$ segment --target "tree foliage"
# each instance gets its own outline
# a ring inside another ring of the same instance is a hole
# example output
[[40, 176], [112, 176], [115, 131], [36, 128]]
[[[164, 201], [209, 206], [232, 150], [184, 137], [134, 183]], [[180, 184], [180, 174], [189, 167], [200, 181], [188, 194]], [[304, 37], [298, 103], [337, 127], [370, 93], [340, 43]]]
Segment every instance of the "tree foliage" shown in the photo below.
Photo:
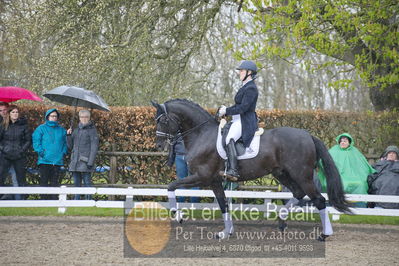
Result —
[[4, 1], [2, 10], [3, 58], [4, 65], [15, 64], [18, 71], [17, 78], [11, 76], [16, 73], [13, 68], [7, 67], [8, 73], [2, 73], [8, 79], [15, 80], [21, 86], [27, 83], [36, 91], [47, 90], [63, 84], [72, 84], [95, 90], [105, 97], [109, 104], [130, 105], [148, 104], [148, 98], [162, 97], [162, 93], [172, 95], [184, 80], [188, 62], [192, 54], [199, 50], [202, 40], [214, 17], [219, 11], [222, 1], [166, 0], [153, 1], [149, 0], [140, 1], [120, 0], [51, 0], [47, 1], [17, 0], [13, 1]]
[[[371, 88], [375, 103], [382, 99], [392, 99], [388, 107], [395, 105], [398, 98], [391, 97], [396, 90], [397, 65], [383, 69], [387, 62], [376, 63], [369, 60], [370, 53], [351, 54], [343, 48], [355, 46], [354, 41], [345, 42], [337, 29], [347, 28], [344, 14], [335, 14], [341, 20], [335, 27], [321, 21], [322, 4], [331, 6], [335, 9], [325, 7], [326, 19], [333, 21], [334, 12], [340, 11], [340, 4], [359, 18], [354, 30], [363, 32], [358, 38], [367, 37], [368, 29], [363, 27], [371, 13], [353, 8], [353, 1], [266, 1], [216, 0], [141, 0], [0, 0], [0, 85], [13, 85], [29, 88], [40, 94], [57, 86], [69, 84], [91, 89], [98, 93], [111, 105], [148, 105], [150, 98], [162, 101], [172, 98], [188, 98], [208, 107], [214, 107], [220, 104], [232, 104], [234, 92], [241, 85], [234, 70], [240, 59], [255, 59], [261, 67], [258, 80], [260, 93], [258, 108], [305, 109], [370, 110], [370, 100], [364, 97], [364, 87], [357, 82], [358, 76], [352, 73], [355, 68]], [[374, 45], [386, 45], [385, 41], [376, 37], [370, 42]], [[397, 62], [394, 51], [383, 55]], [[352, 57], [354, 62], [351, 66], [343, 59]], [[244, 2], [242, 11], [237, 12], [238, 4]], [[350, 88], [346, 90], [336, 90], [341, 87]], [[272, 2], [274, 7], [265, 7]], [[395, 19], [392, 25], [397, 27]]]
[[[299, 0], [263, 1], [248, 0], [244, 6], [244, 10], [253, 14], [253, 20], [256, 26], [251, 35], [267, 33], [267, 38], [264, 38], [262, 43], [248, 42], [255, 54], [260, 55], [265, 54], [278, 56], [283, 58], [298, 57], [304, 57], [308, 52], [309, 47], [320, 53], [329, 56], [354, 67], [370, 89], [370, 96], [376, 110], [390, 109], [399, 107], [399, 56], [398, 52], [399, 36], [399, 2], [395, 0], [368, 1], [362, 0]], [[331, 63], [328, 63], [317, 67], [323, 67]]]

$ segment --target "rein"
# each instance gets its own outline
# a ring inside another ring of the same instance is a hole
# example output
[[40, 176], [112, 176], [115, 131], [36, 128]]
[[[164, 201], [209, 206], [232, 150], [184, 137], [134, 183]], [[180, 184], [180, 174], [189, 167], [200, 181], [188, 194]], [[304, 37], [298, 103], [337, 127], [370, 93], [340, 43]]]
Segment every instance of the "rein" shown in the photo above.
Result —
[[[178, 140], [191, 133], [198, 128], [202, 126], [210, 121], [210, 118], [196, 126], [183, 132], [180, 132], [180, 129], [176, 135], [171, 134], [160, 131], [156, 131], [156, 135], [162, 137], [166, 137], [168, 140], [168, 144], [170, 145], [174, 145]], [[172, 118], [171, 120], [175, 122], [179, 127], [180, 128], [180, 124], [174, 120]], [[157, 119], [157, 120], [164, 115], [166, 114], [161, 114]], [[165, 115], [169, 118], [170, 118], [167, 114]]]

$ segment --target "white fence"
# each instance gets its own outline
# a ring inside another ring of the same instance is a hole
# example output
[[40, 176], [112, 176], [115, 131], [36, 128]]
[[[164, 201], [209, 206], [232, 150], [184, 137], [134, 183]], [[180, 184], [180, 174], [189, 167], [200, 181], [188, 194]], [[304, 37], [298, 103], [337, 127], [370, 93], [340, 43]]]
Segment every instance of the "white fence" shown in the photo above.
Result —
[[[65, 185], [60, 187], [0, 187], [0, 194], [55, 194], [59, 195], [59, 200], [0, 200], [0, 207], [58, 207], [59, 213], [64, 213], [67, 207], [84, 207], [127, 208], [127, 206], [133, 207], [140, 202], [134, 202], [134, 196], [164, 196], [166, 201], [167, 193], [167, 189], [141, 188], [135, 188], [131, 187], [125, 188], [66, 187]], [[288, 199], [292, 197], [292, 193], [288, 192], [254, 191], [225, 191], [227, 198], [265, 199], [263, 204], [230, 204], [230, 208], [234, 210], [255, 210], [264, 212], [266, 217], [271, 212], [278, 211], [279, 208], [275, 209], [270, 208], [270, 203], [272, 199]], [[381, 202], [399, 203], [399, 196], [364, 195], [358, 194], [346, 194], [347, 200], [352, 201]], [[117, 195], [126, 196], [125, 201], [81, 200], [67, 200], [67, 194], [84, 194]], [[350, 208], [355, 215], [399, 216], [399, 209], [381, 209], [359, 208]], [[179, 190], [176, 190], [176, 196], [195, 197], [214, 197], [214, 193], [210, 190]], [[179, 208], [186, 208], [205, 209], [203, 208], [216, 209], [220, 207], [215, 203], [179, 203]], [[341, 213], [332, 207], [328, 207], [328, 211], [333, 215], [333, 220], [338, 220]], [[313, 211], [318, 212], [313, 208], [306, 207], [292, 211]], [[161, 205], [168, 208], [168, 202], [157, 202]], [[328, 199], [327, 195], [323, 193], [323, 196]]]

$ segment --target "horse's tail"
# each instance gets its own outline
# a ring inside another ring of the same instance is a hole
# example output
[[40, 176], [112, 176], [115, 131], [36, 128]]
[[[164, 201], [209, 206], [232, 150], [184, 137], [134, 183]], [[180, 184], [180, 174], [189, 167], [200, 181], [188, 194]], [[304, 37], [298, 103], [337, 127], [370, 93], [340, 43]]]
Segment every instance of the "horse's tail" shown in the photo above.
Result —
[[352, 213], [349, 209], [349, 204], [346, 200], [339, 172], [331, 156], [323, 142], [319, 139], [313, 136], [312, 138], [316, 148], [317, 160], [321, 159], [325, 174], [327, 183], [327, 192], [329, 199], [330, 204], [334, 207], [339, 211], [347, 213]]

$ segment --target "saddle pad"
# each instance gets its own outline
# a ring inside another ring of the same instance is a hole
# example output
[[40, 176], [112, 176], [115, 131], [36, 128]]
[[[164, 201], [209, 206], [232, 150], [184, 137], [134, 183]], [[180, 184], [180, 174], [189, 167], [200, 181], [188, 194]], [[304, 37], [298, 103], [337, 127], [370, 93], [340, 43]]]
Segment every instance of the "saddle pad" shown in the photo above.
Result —
[[[246, 152], [242, 155], [237, 157], [238, 160], [249, 159], [256, 157], [259, 151], [260, 141], [260, 137], [263, 133], [265, 131], [261, 128], [256, 132], [254, 137], [251, 142], [249, 148], [246, 148]], [[219, 156], [225, 160], [227, 159], [227, 155], [225, 149], [223, 148], [221, 130], [226, 123], [226, 119], [222, 119], [219, 126], [218, 131], [218, 133], [216, 145]]]

